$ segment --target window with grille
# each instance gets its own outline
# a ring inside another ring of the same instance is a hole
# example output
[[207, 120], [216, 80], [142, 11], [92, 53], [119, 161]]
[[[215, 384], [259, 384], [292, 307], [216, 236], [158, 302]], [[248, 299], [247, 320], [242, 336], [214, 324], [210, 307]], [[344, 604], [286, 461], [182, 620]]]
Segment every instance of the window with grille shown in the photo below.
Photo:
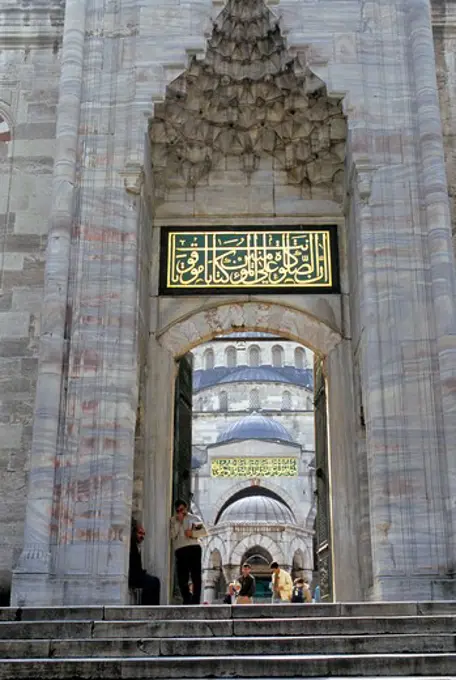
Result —
[[289, 391], [284, 391], [282, 397], [282, 410], [291, 410], [292, 407], [291, 394]]
[[250, 348], [249, 353], [249, 366], [253, 367], [257, 367], [260, 366], [260, 351], [259, 347], [255, 346], [254, 346]]
[[237, 363], [236, 349], [233, 347], [228, 347], [226, 350], [226, 364], [228, 368], [236, 367]]
[[222, 391], [219, 396], [219, 410], [223, 412], [229, 411], [228, 410], [228, 395], [226, 391]]
[[302, 369], [307, 368], [307, 359], [305, 351], [303, 348], [296, 348], [294, 353], [295, 357], [295, 367], [298, 369]]
[[283, 358], [284, 352], [282, 347], [277, 345], [272, 348], [272, 365], [275, 367], [282, 367], [283, 365]]
[[258, 389], [254, 389], [250, 391], [249, 398], [249, 408], [252, 410], [258, 410], [260, 407], [260, 398], [259, 391]]
[[215, 359], [214, 355], [214, 351], [211, 349], [207, 349], [204, 354], [204, 366], [205, 370], [210, 370], [214, 368]]

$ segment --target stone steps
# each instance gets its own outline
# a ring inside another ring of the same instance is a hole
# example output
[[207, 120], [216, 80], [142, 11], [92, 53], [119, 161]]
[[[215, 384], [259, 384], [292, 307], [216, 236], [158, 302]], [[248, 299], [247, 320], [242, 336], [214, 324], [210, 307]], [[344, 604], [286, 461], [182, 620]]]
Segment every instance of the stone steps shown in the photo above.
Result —
[[181, 620], [255, 618], [311, 618], [334, 617], [421, 616], [456, 615], [456, 601], [430, 601], [429, 602], [329, 603], [323, 603], [308, 605], [296, 604], [274, 605], [247, 605], [239, 606], [215, 605], [195, 607], [191, 606], [171, 606], [149, 607], [128, 606], [62, 607], [48, 607], [0, 608], [0, 621], [71, 620], [87, 620], [94, 621], [158, 619], [162, 620], [173, 619]]
[[161, 638], [125, 638], [25, 640], [0, 640], [0, 659], [41, 658], [86, 658], [126, 657], [189, 656], [270, 655], [312, 655], [327, 654], [329, 650], [333, 655], [342, 654], [437, 653], [456, 653], [456, 634], [418, 635], [406, 635], [383, 635], [369, 636], [361, 635], [267, 637]]
[[0, 680], [20, 679], [73, 680], [99, 680], [115, 678], [221, 678], [226, 677], [249, 678], [327, 677], [337, 675], [341, 677], [362, 677], [368, 675], [383, 677], [407, 675], [417, 677], [425, 675], [454, 675], [456, 671], [456, 654], [439, 654], [303, 655], [220, 656], [214, 658], [205, 656], [186, 657], [112, 658], [82, 659], [0, 660]]
[[0, 609], [0, 680], [28, 679], [84, 680], [130, 678], [234, 678], [345, 677], [372, 678], [389, 677], [456, 678], [456, 603], [431, 602], [425, 603], [358, 603], [312, 605], [164, 607], [93, 607]]
[[173, 619], [126, 620], [120, 621], [52, 621], [48, 620], [40, 621], [0, 622], [0, 640], [25, 639], [129, 638], [170, 638], [183, 637], [206, 638], [236, 636], [242, 637], [275, 636], [292, 636], [357, 635], [361, 634], [378, 635], [386, 635], [436, 633], [454, 633], [456, 617], [446, 616], [428, 616], [414, 617], [390, 616], [373, 618], [369, 617], [324, 617], [253, 619]]

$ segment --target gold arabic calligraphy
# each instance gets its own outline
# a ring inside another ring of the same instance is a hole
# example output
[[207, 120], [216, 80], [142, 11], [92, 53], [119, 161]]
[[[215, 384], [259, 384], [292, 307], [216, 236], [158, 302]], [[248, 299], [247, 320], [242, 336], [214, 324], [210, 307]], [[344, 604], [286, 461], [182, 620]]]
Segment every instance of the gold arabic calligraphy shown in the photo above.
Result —
[[243, 287], [331, 287], [333, 283], [331, 260], [331, 241], [329, 231], [264, 231], [253, 230], [245, 231], [172, 232], [169, 233], [167, 283], [168, 288]]
[[239, 477], [296, 477], [298, 474], [298, 460], [295, 458], [218, 458], [211, 461], [211, 473], [212, 477], [232, 478]]

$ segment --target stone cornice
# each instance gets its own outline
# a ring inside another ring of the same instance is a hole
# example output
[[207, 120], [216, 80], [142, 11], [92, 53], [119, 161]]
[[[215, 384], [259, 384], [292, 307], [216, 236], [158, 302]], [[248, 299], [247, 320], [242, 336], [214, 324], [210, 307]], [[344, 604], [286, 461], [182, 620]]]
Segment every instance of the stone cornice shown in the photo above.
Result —
[[44, 47], [57, 44], [61, 39], [64, 19], [64, 3], [60, 0], [56, 0], [40, 4], [39, 2], [30, 7], [13, 6], [0, 9], [0, 43], [6, 47], [18, 49]]

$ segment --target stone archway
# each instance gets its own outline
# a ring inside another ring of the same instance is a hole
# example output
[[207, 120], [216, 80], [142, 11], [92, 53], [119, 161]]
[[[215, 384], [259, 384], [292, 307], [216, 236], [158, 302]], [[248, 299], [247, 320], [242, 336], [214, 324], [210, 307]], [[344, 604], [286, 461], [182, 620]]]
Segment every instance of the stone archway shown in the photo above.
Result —
[[[337, 455], [333, 467], [337, 476], [336, 491], [333, 501], [335, 509], [335, 553], [338, 557], [338, 564], [335, 574], [358, 573], [359, 566], [355, 548], [347, 551], [345, 537], [356, 520], [350, 514], [350, 500], [357, 473], [353, 448], [355, 415], [352, 399], [352, 382], [350, 341], [343, 338], [337, 313], [337, 299], [323, 296], [302, 296], [280, 300], [253, 296], [234, 299], [187, 298], [184, 304], [177, 298], [157, 298], [156, 325], [150, 339], [149, 349], [147, 402], [145, 408], [148, 446], [153, 455], [148, 455], [146, 462], [146, 478], [148, 486], [144, 495], [146, 515], [154, 525], [152, 540], [149, 545], [149, 559], [165, 584], [168, 580], [167, 547], [169, 543], [167, 528], [171, 502], [167, 488], [171, 473], [173, 415], [173, 395], [176, 359], [184, 355], [193, 347], [217, 336], [235, 330], [266, 331], [298, 342], [309, 347], [324, 359], [328, 379], [329, 433], [331, 442], [337, 442]], [[356, 591], [359, 580], [354, 577], [347, 586], [345, 578], [345, 599], [362, 599], [362, 594]], [[337, 511], [342, 504], [345, 511]]]
[[278, 561], [282, 565], [287, 565], [287, 558], [278, 543], [272, 539], [265, 533], [257, 532], [244, 538], [235, 545], [232, 549], [229, 558], [230, 564], [238, 566], [240, 568], [245, 553], [252, 547], [257, 545], [264, 549], [267, 553], [271, 554], [274, 560]]
[[[347, 122], [343, 107], [343, 94], [329, 91], [326, 85], [301, 59], [288, 51], [276, 17], [261, 0], [229, 0], [216, 21], [203, 59], [191, 61], [187, 69], [168, 85], [163, 101], [156, 104], [149, 127], [145, 193], [151, 200], [148, 208], [153, 224], [152, 243], [158, 246], [161, 226], [185, 222], [189, 228], [204, 225], [262, 224], [291, 225], [338, 224], [342, 241], [345, 236], [345, 166]], [[331, 391], [327, 399], [334, 417], [329, 421], [330, 437], [338, 446], [333, 468], [338, 490], [333, 500], [339, 525], [336, 535], [341, 536], [358, 524], [359, 508], [346, 512], [360, 484], [353, 442], [356, 437], [350, 332], [343, 296], [246, 295], [173, 298], [158, 295], [159, 256], [154, 254], [152, 264], [151, 338], [149, 346], [147, 404], [143, 412], [153, 414], [153, 422], [147, 423], [147, 467], [146, 514], [159, 524], [149, 547], [151, 563], [166, 553], [169, 498], [160, 480], [169, 479], [172, 448], [170, 437], [175, 360], [197, 345], [232, 330], [267, 331], [304, 344], [324, 359]], [[341, 573], [357, 573], [360, 565], [354, 550], [348, 551], [341, 540], [339, 550]], [[360, 579], [356, 576], [350, 586], [341, 579], [347, 599], [363, 598], [358, 586]], [[168, 569], [163, 557], [158, 574], [166, 581]], [[341, 252], [340, 269], [346, 268], [346, 254]], [[152, 385], [161, 386], [157, 396]]]
[[[206, 303], [203, 307], [199, 301], [192, 300], [193, 309], [176, 319], [173, 323], [157, 332], [157, 340], [176, 357], [182, 356], [195, 346], [232, 331], [261, 331], [279, 335], [287, 339], [299, 342], [321, 355], [329, 355], [342, 340], [342, 334], [337, 328], [336, 319], [327, 297], [323, 296], [312, 301], [300, 300], [301, 306], [293, 306], [289, 296], [286, 302], [279, 303], [258, 296], [250, 296], [250, 300], [236, 299], [230, 302], [220, 301]], [[178, 310], [181, 306], [178, 301], [168, 301], [166, 307], [175, 306]]]

